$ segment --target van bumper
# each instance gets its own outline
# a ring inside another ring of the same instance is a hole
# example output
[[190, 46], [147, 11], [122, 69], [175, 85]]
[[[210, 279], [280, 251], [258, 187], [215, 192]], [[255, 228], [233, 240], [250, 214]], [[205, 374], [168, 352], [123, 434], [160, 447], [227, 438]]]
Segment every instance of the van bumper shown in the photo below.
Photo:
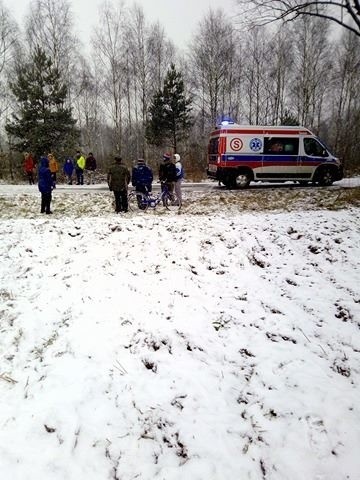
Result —
[[218, 179], [218, 173], [217, 171], [213, 171], [207, 170], [207, 177], [211, 179]]
[[229, 177], [229, 175], [233, 175], [236, 170], [231, 168], [216, 167], [216, 170], [213, 165], [211, 169], [207, 168], [207, 176], [212, 179], [219, 180], [217, 181], [222, 181]]
[[337, 174], [335, 178], [335, 181], [342, 180], [344, 177], [344, 172], [343, 165], [340, 165], [338, 169], [337, 170]]

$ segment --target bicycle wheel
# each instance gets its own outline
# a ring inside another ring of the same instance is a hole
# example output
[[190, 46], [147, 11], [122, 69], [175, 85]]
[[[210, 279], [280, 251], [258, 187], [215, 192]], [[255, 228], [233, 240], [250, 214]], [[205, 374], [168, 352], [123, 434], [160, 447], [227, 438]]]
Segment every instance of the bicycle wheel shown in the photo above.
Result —
[[147, 196], [144, 193], [140, 192], [131, 192], [128, 197], [128, 202], [129, 210], [134, 212], [137, 211], [143, 211], [147, 210], [148, 206]]
[[165, 206], [167, 210], [172, 211], [177, 211], [179, 210], [181, 206], [176, 197], [175, 196], [175, 195], [168, 193], [168, 194], [164, 196]]

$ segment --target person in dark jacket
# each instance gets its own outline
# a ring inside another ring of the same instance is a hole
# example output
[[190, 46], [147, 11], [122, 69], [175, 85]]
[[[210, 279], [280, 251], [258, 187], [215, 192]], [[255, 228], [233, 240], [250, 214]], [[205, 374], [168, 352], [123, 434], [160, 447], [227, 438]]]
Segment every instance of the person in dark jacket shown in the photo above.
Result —
[[[153, 172], [150, 167], [146, 165], [145, 161], [142, 159], [138, 159], [137, 165], [133, 167], [132, 172], [132, 184], [135, 188], [137, 192], [142, 192], [146, 194], [152, 191]], [[137, 195], [138, 206], [141, 210], [145, 208], [142, 202], [142, 195]]]
[[38, 175], [38, 187], [41, 194], [41, 213], [52, 214], [52, 211], [50, 210], [50, 206], [52, 198], [53, 181], [53, 177], [49, 167], [49, 161], [47, 157], [41, 157], [40, 161], [40, 165]]
[[107, 181], [110, 191], [113, 191], [115, 199], [115, 209], [116, 213], [128, 211], [128, 202], [127, 197], [128, 185], [130, 182], [131, 176], [129, 171], [127, 167], [122, 164], [122, 158], [119, 156], [115, 156], [114, 159], [115, 162], [110, 166], [107, 177]]
[[72, 177], [74, 169], [74, 165], [73, 160], [71, 157], [67, 157], [63, 167], [63, 170], [64, 174], [66, 177], [69, 185], [72, 185]]
[[152, 190], [153, 173], [150, 167], [146, 165], [145, 161], [142, 159], [138, 159], [137, 165], [133, 167], [132, 172], [132, 184], [137, 191], [145, 193], [153, 191]]
[[173, 194], [176, 177], [176, 169], [175, 164], [171, 161], [171, 157], [169, 153], [165, 153], [163, 156], [163, 162], [160, 166], [159, 171], [159, 179], [161, 183], [161, 192], [167, 187], [168, 191]]
[[87, 184], [93, 184], [94, 182], [94, 175], [97, 168], [97, 165], [96, 160], [92, 152], [90, 152], [87, 157], [85, 163], [85, 169], [87, 177]]

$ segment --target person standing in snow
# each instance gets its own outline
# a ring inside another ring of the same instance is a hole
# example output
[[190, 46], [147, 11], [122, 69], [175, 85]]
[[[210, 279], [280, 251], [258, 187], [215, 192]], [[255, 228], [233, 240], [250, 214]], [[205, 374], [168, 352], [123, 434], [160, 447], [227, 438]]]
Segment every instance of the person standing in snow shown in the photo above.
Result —
[[127, 167], [122, 164], [122, 158], [119, 156], [115, 156], [114, 159], [115, 162], [110, 166], [107, 177], [107, 181], [110, 191], [113, 191], [115, 199], [115, 213], [128, 212], [128, 202], [127, 198], [128, 190], [128, 185], [130, 182], [131, 176], [129, 171]]
[[75, 167], [77, 179], [77, 185], [83, 185], [84, 183], [84, 175], [85, 163], [85, 159], [84, 157], [79, 150], [78, 150], [76, 154], [75, 161]]
[[180, 207], [182, 203], [182, 195], [181, 184], [184, 177], [184, 170], [181, 161], [180, 155], [176, 153], [174, 155], [174, 159], [176, 171], [175, 192], [175, 193]]
[[153, 173], [150, 167], [146, 165], [145, 161], [142, 159], [138, 159], [137, 165], [133, 167], [132, 172], [132, 184], [137, 191], [145, 193], [153, 191], [152, 190]]
[[[135, 188], [137, 192], [142, 192], [147, 194], [152, 191], [153, 172], [150, 167], [146, 165], [145, 161], [142, 159], [138, 159], [137, 165], [133, 167], [131, 176], [132, 180], [132, 184]], [[141, 204], [141, 195], [137, 195], [138, 204], [139, 208], [145, 208]]]
[[40, 158], [40, 166], [38, 174], [38, 187], [41, 194], [41, 213], [52, 214], [52, 211], [50, 210], [50, 206], [52, 198], [53, 180], [52, 174], [49, 167], [49, 160], [46, 156]]
[[174, 163], [171, 162], [171, 157], [169, 153], [165, 153], [163, 156], [163, 162], [159, 168], [159, 179], [161, 183], [161, 191], [165, 190], [166, 186], [170, 194], [172, 194], [174, 190], [174, 186], [176, 179], [176, 169]]
[[59, 169], [59, 166], [55, 156], [51, 153], [48, 154], [49, 166], [52, 175], [53, 181], [53, 188], [56, 188], [57, 173]]
[[24, 170], [27, 177], [30, 185], [32, 185], [35, 183], [34, 180], [34, 176], [35, 162], [33, 157], [31, 153], [27, 152], [26, 152], [24, 156]]
[[85, 163], [85, 168], [87, 175], [87, 184], [89, 185], [94, 183], [94, 176], [97, 166], [95, 157], [94, 157], [92, 152], [90, 152], [87, 157]]
[[74, 165], [73, 160], [71, 157], [67, 157], [63, 167], [63, 172], [67, 179], [68, 185], [72, 185], [72, 177], [74, 169]]

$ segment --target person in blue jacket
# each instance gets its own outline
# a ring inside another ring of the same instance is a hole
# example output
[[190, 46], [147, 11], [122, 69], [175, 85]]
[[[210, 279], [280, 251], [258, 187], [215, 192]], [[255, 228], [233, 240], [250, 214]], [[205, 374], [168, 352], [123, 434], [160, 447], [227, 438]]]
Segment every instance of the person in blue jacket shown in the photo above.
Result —
[[138, 159], [137, 165], [133, 167], [132, 172], [132, 184], [137, 191], [145, 193], [150, 192], [152, 189], [153, 173], [150, 167], [146, 165], [145, 161], [142, 159]]
[[63, 167], [63, 171], [65, 176], [66, 176], [69, 185], [72, 185], [72, 177], [74, 169], [74, 165], [73, 160], [71, 157], [67, 157]]
[[41, 194], [41, 213], [52, 214], [52, 211], [50, 210], [50, 206], [52, 198], [53, 178], [49, 166], [49, 162], [48, 158], [43, 156], [40, 160], [40, 165], [38, 175], [38, 187]]
[[[146, 165], [144, 159], [138, 159], [137, 165], [133, 167], [131, 176], [132, 180], [132, 184], [135, 188], [137, 192], [142, 192], [147, 194], [152, 191], [153, 172], [150, 167]], [[137, 196], [138, 205], [140, 209], [144, 209], [141, 200], [142, 200], [141, 195]]]

